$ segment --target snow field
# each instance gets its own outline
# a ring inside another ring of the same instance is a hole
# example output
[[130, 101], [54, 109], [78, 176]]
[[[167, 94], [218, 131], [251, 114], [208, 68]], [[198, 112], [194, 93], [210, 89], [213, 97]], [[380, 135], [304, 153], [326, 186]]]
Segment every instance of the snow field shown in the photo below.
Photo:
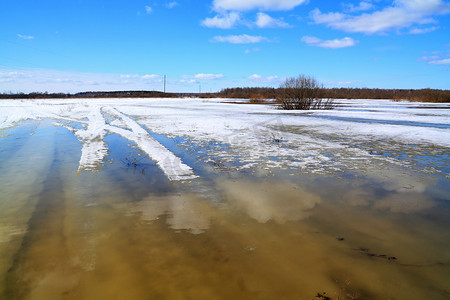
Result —
[[[151, 136], [152, 132], [172, 138], [183, 137], [189, 139], [185, 146], [200, 148], [207, 158], [205, 162], [216, 160], [233, 161], [239, 160], [238, 170], [257, 166], [264, 168], [296, 168], [313, 173], [330, 172], [342, 172], [348, 169], [359, 169], [366, 164], [369, 168], [372, 163], [406, 166], [411, 163], [407, 159], [399, 160], [388, 155], [377, 155], [373, 154], [394, 150], [405, 152], [413, 156], [419, 153], [421, 149], [435, 149], [445, 153], [450, 147], [450, 111], [447, 104], [396, 102], [385, 100], [338, 100], [336, 109], [324, 111], [282, 111], [271, 105], [250, 105], [226, 103], [234, 100], [214, 99], [60, 99], [38, 100], [5, 100], [0, 103], [0, 129], [12, 127], [24, 120], [54, 119], [74, 133], [83, 145], [78, 170], [93, 170], [103, 163], [109, 152], [103, 138], [114, 132], [131, 141], [156, 162], [169, 179], [175, 181], [191, 180], [197, 177], [192, 168]], [[217, 142], [227, 147], [204, 147], [209, 142]]]

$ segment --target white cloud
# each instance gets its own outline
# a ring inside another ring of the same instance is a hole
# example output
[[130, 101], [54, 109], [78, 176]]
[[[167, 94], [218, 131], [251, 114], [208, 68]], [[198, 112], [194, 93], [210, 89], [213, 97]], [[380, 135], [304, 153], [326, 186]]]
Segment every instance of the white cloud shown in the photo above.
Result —
[[153, 11], [152, 7], [148, 6], [145, 6], [145, 10], [147, 14], [148, 14], [152, 13], [152, 9]]
[[238, 11], [259, 10], [263, 11], [278, 10], [290, 10], [297, 6], [308, 2], [308, 0], [213, 0], [213, 6], [214, 10], [219, 11], [226, 11], [231, 10]]
[[245, 34], [241, 34], [243, 35], [236, 35], [220, 36], [216, 36], [211, 40], [214, 42], [225, 42], [235, 44], [244, 44], [257, 43], [269, 41], [267, 38], [260, 36], [252, 36]]
[[257, 27], [264, 28], [285, 28], [290, 27], [290, 25], [280, 19], [275, 19], [264, 13], [261, 12], [257, 13], [257, 18], [255, 23]]
[[197, 83], [198, 81], [194, 79], [182, 79], [181, 78], [180, 83], [191, 83], [189, 84]]
[[226, 13], [219, 15], [214, 16], [216, 17], [211, 18], [207, 18], [203, 20], [201, 24], [206, 27], [213, 28], [229, 29], [242, 22], [240, 13], [236, 12], [229, 12], [231, 13]]
[[449, 55], [450, 57], [450, 51], [445, 52], [437, 51], [432, 51], [434, 52], [423, 53], [427, 55], [425, 55], [417, 59], [418, 62], [426, 62], [430, 65], [450, 65], [450, 60]]
[[258, 79], [262, 78], [262, 76], [257, 74], [252, 74], [254, 75], [248, 76], [248, 79], [253, 80], [260, 80]]
[[195, 74], [194, 78], [200, 80], [213, 80], [222, 78], [225, 76], [222, 74], [208, 74], [200, 73], [196, 75]]
[[122, 74], [121, 73], [120, 78], [137, 78], [140, 76], [136, 74]]
[[174, 8], [174, 7], [179, 5], [178, 2], [174, 1], [170, 2], [166, 4], [166, 7], [170, 9]]
[[246, 78], [252, 82], [263, 83], [275, 83], [280, 81], [281, 79], [277, 76], [269, 76], [265, 77], [258, 74], [254, 74]]
[[447, 59], [435, 60], [429, 61], [428, 64], [433, 65], [446, 65], [450, 66], [450, 58], [445, 58]]
[[146, 80], [151, 79], [155, 79], [160, 78], [160, 75], [152, 74], [147, 74], [142, 76], [141, 77], [141, 78]]
[[18, 83], [30, 80], [33, 76], [34, 75], [28, 72], [18, 71], [13, 71], [2, 69], [0, 69], [0, 83]]
[[303, 36], [301, 40], [301, 41], [310, 45], [319, 43], [322, 41], [319, 38], [310, 36]]
[[4, 72], [0, 72], [0, 77], [4, 77], [13, 79], [20, 78], [27, 78], [32, 77], [32, 74], [26, 73], [28, 72], [18, 71], [2, 71]]
[[424, 56], [420, 57], [417, 61], [428, 61], [437, 60], [441, 59], [441, 56], [439, 55], [433, 55], [431, 56]]
[[368, 1], [362, 1], [356, 6], [352, 4], [344, 4], [344, 7], [347, 12], [354, 12], [365, 11], [373, 9], [375, 6], [371, 3]]
[[33, 36], [27, 35], [17, 34], [17, 36], [21, 39], [30, 40], [36, 38]]
[[350, 47], [354, 46], [359, 42], [353, 39], [354, 38], [347, 37], [340, 39], [326, 40], [322, 40], [316, 37], [306, 36], [305, 36], [300, 40], [310, 46], [311, 46], [334, 49]]
[[92, 90], [103, 91], [126, 90], [162, 90], [161, 80], [153, 75], [123, 74], [97, 73], [89, 73], [51, 70], [45, 69], [12, 69], [0, 67], [0, 92], [33, 92], [37, 91], [42, 92], [46, 91], [51, 92], [79, 92]]
[[[242, 14], [239, 12], [233, 11], [235, 12], [222, 12], [212, 18], [207, 18], [201, 22], [201, 25], [211, 28], [229, 29], [234, 27], [237, 25], [245, 25], [249, 27], [253, 26], [252, 22], [249, 22], [242, 19]], [[256, 16], [255, 25], [260, 28], [285, 28], [292, 27], [287, 23], [281, 19], [277, 19], [273, 18], [267, 14], [260, 12]]]
[[435, 26], [434, 27], [424, 28], [415, 28], [410, 30], [409, 33], [412, 34], [423, 34], [431, 32], [436, 30], [440, 28]]
[[187, 84], [199, 83], [201, 79], [202, 80], [204, 81], [207, 80], [214, 80], [221, 79], [225, 77], [223, 74], [212, 74], [200, 73], [193, 76], [189, 75], [183, 75], [182, 78], [184, 78], [179, 81], [181, 83], [189, 83]]
[[329, 13], [323, 13], [318, 9], [314, 9], [310, 14], [310, 16], [316, 24], [324, 24], [334, 29], [342, 30], [348, 32], [360, 32], [370, 34], [383, 32], [410, 27], [414, 24], [427, 24], [435, 22], [430, 16], [441, 14], [446, 14], [450, 12], [450, 3], [446, 3], [441, 0], [396, 0], [393, 5], [371, 13], [364, 13], [360, 15], [353, 15], [333, 12]]
[[251, 49], [246, 49], [244, 52], [244, 54], [249, 54], [255, 52], [257, 52], [261, 50], [260, 48], [253, 48]]

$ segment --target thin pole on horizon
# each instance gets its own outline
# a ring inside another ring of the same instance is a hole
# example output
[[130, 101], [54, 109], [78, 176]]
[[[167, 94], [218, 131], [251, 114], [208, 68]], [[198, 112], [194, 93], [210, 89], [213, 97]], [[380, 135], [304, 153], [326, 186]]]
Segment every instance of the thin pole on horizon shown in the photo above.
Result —
[[166, 92], [166, 75], [164, 75], [164, 89], [163, 90], [165, 94]]

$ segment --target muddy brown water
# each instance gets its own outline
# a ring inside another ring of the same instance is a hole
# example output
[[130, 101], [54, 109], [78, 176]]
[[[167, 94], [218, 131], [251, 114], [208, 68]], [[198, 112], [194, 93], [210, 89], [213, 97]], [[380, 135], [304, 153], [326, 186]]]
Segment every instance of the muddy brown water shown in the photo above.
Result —
[[[77, 172], [81, 144], [68, 130], [42, 123], [29, 122], [0, 133], [0, 299], [320, 299], [450, 299], [450, 229], [447, 178], [408, 173], [407, 177], [415, 180], [397, 180], [406, 170], [392, 170], [361, 176], [324, 176], [308, 174], [289, 175], [282, 172], [254, 172], [252, 176], [234, 172], [232, 177], [225, 171], [187, 183], [171, 183], [153, 161], [140, 155], [139, 150], [117, 136], [107, 140], [111, 152], [105, 165], [93, 172]], [[137, 166], [127, 164], [126, 157], [139, 157]]]

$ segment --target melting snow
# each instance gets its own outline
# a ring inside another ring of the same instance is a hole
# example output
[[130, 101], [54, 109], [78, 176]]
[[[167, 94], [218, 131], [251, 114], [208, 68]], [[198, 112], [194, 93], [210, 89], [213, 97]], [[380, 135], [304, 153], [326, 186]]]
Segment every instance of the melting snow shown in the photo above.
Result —
[[239, 168], [251, 168], [257, 165], [263, 168], [300, 168], [315, 172], [321, 172], [325, 170], [340, 171], [350, 168], [360, 168], [374, 160], [383, 163], [405, 165], [409, 160], [399, 160], [389, 155], [379, 155], [379, 151], [417, 151], [418, 146], [447, 153], [450, 146], [450, 112], [448, 104], [397, 102], [385, 100], [339, 100], [336, 109], [327, 111], [281, 111], [270, 105], [248, 105], [225, 103], [223, 99], [53, 99], [49, 100], [1, 100], [0, 105], [0, 129], [11, 127], [24, 120], [49, 118], [58, 120], [61, 125], [71, 130], [83, 145], [78, 170], [92, 170], [103, 164], [108, 151], [104, 138], [110, 133], [118, 134], [134, 143], [154, 160], [170, 180], [188, 180], [197, 177], [192, 168], [151, 136], [150, 131], [173, 138], [186, 137], [185, 147], [194, 147], [206, 155], [205, 161], [233, 161], [239, 159]]

